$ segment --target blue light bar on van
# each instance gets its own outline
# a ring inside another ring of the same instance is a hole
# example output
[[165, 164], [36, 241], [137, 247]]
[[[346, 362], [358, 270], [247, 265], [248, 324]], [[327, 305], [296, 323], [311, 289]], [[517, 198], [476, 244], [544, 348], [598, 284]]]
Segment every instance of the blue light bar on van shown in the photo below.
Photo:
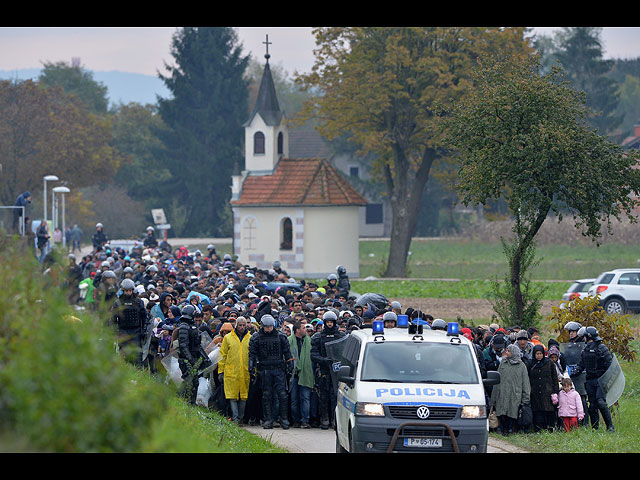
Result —
[[402, 328], [407, 328], [409, 323], [408, 315], [398, 315], [397, 318], [397, 327]]
[[447, 325], [447, 335], [450, 336], [458, 336], [459, 334], [459, 324], [456, 322], [449, 322]]
[[373, 322], [372, 327], [374, 335], [375, 334], [383, 334], [384, 332], [384, 325], [383, 321], [377, 320]]

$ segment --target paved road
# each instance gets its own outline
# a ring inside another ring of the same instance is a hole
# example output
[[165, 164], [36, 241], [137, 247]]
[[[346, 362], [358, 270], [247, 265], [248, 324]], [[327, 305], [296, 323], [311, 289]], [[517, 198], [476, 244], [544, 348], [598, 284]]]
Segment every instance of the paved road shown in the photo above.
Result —
[[[305, 430], [291, 428], [287, 430], [276, 428], [270, 430], [266, 430], [259, 426], [252, 427], [248, 426], [243, 428], [257, 435], [260, 435], [274, 443], [286, 449], [292, 453], [335, 453], [335, 430], [323, 430], [316, 428]], [[488, 453], [524, 453], [523, 451], [503, 441], [490, 437], [488, 447]]]

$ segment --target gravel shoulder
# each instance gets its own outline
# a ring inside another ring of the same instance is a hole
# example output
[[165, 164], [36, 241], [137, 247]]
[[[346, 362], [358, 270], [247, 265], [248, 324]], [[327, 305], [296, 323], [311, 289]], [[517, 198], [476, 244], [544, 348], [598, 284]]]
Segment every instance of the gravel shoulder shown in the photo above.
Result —
[[[316, 428], [305, 430], [293, 428], [286, 430], [279, 428], [266, 430], [259, 426], [246, 426], [242, 428], [256, 435], [259, 435], [273, 443], [281, 447], [286, 449], [291, 453], [335, 453], [335, 430], [323, 430]], [[488, 449], [487, 453], [527, 453], [526, 451], [512, 445], [501, 439], [490, 436], [488, 444]]]

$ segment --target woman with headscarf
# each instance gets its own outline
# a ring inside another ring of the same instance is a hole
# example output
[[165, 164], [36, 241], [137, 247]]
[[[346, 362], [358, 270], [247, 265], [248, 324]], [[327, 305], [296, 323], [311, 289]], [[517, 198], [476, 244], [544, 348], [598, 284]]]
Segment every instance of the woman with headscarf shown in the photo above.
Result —
[[517, 420], [519, 407], [523, 404], [529, 404], [531, 388], [527, 368], [522, 360], [519, 347], [514, 344], [510, 344], [504, 351], [502, 360], [498, 369], [500, 376], [500, 383], [493, 387], [491, 396], [490, 405], [495, 411], [500, 421], [500, 432], [505, 435], [511, 433], [517, 432], [518, 428], [518, 424]]
[[545, 429], [551, 431], [556, 423], [556, 410], [552, 400], [552, 394], [558, 395], [559, 391], [558, 375], [554, 363], [545, 356], [544, 346], [540, 344], [533, 347], [532, 358], [529, 371], [529, 376], [531, 387], [531, 404], [533, 416], [533, 426], [535, 431], [538, 432]]

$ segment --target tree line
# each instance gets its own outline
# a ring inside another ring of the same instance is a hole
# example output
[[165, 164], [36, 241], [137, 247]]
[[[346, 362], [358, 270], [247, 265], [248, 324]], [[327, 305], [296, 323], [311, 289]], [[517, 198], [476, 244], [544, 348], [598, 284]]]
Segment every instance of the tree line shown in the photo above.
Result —
[[[116, 219], [129, 230], [150, 224], [149, 208], [164, 208], [176, 236], [229, 236], [232, 230], [229, 198], [230, 175], [235, 165], [243, 166], [243, 124], [247, 118], [262, 70], [260, 63], [245, 55], [233, 27], [182, 27], [175, 31], [170, 48], [173, 64], [158, 74], [171, 93], [171, 98], [158, 98], [156, 105], [127, 104], [108, 108], [106, 88], [93, 80], [91, 74], [78, 65], [47, 62], [37, 82], [0, 82], [0, 146], [3, 166], [0, 201], [9, 206], [24, 189], [38, 190], [44, 175], [54, 172], [74, 186], [70, 210], [80, 215], [108, 215], [101, 206], [108, 197], [129, 207]], [[583, 93], [589, 111], [583, 120], [600, 134], [619, 142], [636, 121], [633, 117], [640, 95], [640, 77], [637, 60], [604, 60], [600, 29], [593, 27], [566, 27], [551, 37], [531, 37], [527, 28], [439, 27], [326, 27], [314, 29], [317, 47], [314, 71], [289, 78], [285, 72], [277, 76], [278, 95], [294, 125], [312, 120], [334, 149], [352, 150], [365, 159], [382, 194], [388, 197], [393, 211], [392, 245], [386, 274], [403, 277], [410, 240], [417, 233], [436, 232], [443, 221], [436, 213], [459, 204], [460, 156], [442, 139], [441, 113], [464, 99], [476, 89], [474, 74], [481, 60], [500, 54], [540, 53], [540, 75], [545, 75], [557, 64], [565, 71], [570, 87]], [[510, 215], [504, 192], [484, 198], [483, 209], [489, 213], [499, 208]]]

